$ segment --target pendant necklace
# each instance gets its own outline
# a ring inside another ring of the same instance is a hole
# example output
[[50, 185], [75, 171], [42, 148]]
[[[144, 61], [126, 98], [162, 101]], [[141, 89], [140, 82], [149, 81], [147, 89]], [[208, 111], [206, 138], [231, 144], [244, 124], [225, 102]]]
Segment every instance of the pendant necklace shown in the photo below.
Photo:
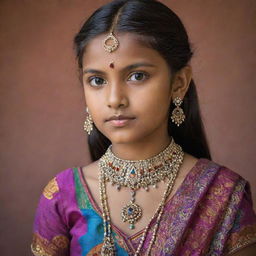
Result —
[[171, 179], [173, 175], [173, 170], [177, 165], [177, 161], [180, 157], [180, 148], [172, 138], [171, 142], [166, 149], [154, 157], [144, 160], [138, 160], [134, 161], [130, 160], [124, 160], [117, 157], [113, 154], [110, 146], [102, 157], [99, 162], [100, 169], [102, 169], [107, 182], [111, 182], [112, 185], [116, 186], [117, 190], [121, 190], [121, 187], [126, 187], [130, 188], [131, 197], [130, 202], [123, 206], [121, 213], [122, 222], [129, 222], [129, 229], [134, 229], [136, 224], [143, 215], [142, 207], [136, 203], [136, 191], [141, 188], [148, 190], [150, 186], [156, 188], [158, 182]]
[[[100, 184], [100, 191], [101, 203], [103, 211], [104, 239], [101, 255], [108, 256], [115, 255], [114, 245], [111, 228], [111, 224], [109, 211], [107, 201], [106, 186], [106, 182], [111, 182], [112, 185], [116, 187], [118, 191], [123, 187], [127, 187], [130, 189], [131, 197], [130, 201], [123, 206], [121, 210], [121, 218], [123, 222], [129, 222], [129, 229], [134, 229], [137, 222], [142, 218], [143, 212], [142, 207], [136, 203], [136, 191], [142, 188], [148, 191], [150, 186], [157, 188], [157, 182], [168, 180], [167, 188], [156, 212], [152, 218], [157, 217], [156, 226], [154, 229], [154, 233], [156, 233], [162, 214], [165, 202], [171, 192], [177, 174], [183, 160], [184, 154], [181, 147], [172, 139], [168, 147], [154, 157], [144, 160], [126, 160], [118, 158], [113, 154], [111, 145], [107, 150], [106, 153], [100, 158], [99, 163], [100, 174], [99, 178]], [[143, 234], [138, 250], [140, 251], [145, 239], [146, 234]], [[153, 241], [151, 241], [150, 243], [152, 248]], [[147, 234], [148, 225], [145, 230]], [[155, 240], [155, 235], [151, 238]]]

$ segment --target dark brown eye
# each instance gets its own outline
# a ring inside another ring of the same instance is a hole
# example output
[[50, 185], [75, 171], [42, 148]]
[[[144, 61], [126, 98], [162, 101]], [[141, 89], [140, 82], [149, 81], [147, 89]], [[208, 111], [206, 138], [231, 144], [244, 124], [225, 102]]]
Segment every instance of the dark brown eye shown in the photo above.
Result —
[[101, 86], [107, 82], [102, 78], [98, 77], [93, 77], [89, 79], [89, 81], [90, 85], [96, 87]]
[[134, 73], [130, 76], [128, 80], [131, 81], [141, 81], [146, 79], [147, 77], [147, 75], [145, 73], [141, 72], [137, 72], [135, 73]]

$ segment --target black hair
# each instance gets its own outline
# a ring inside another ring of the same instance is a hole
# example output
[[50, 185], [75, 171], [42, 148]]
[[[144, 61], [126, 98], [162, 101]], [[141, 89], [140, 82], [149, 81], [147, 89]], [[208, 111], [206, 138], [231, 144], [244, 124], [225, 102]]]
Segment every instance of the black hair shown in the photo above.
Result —
[[[189, 62], [193, 54], [189, 41], [187, 33], [180, 19], [173, 11], [163, 4], [154, 0], [115, 0], [98, 9], [90, 16], [74, 39], [76, 53], [79, 69], [81, 75], [82, 69], [82, 61], [86, 46], [92, 39], [101, 34], [108, 33], [113, 29], [117, 33], [123, 33], [128, 32], [140, 35], [149, 46], [157, 51], [167, 62], [170, 68], [171, 73], [174, 74], [186, 66]], [[196, 88], [193, 80], [191, 80], [188, 90], [183, 100], [182, 107], [186, 117], [185, 121], [178, 127], [169, 120], [168, 125], [168, 132], [174, 138], [175, 142], [181, 145], [184, 151], [198, 158], [206, 158], [211, 159], [209, 147], [206, 138], [200, 112]], [[94, 126], [93, 132], [88, 137], [89, 148], [92, 160], [98, 160], [105, 152], [111, 142]], [[172, 103], [170, 109], [170, 113], [175, 107]]]

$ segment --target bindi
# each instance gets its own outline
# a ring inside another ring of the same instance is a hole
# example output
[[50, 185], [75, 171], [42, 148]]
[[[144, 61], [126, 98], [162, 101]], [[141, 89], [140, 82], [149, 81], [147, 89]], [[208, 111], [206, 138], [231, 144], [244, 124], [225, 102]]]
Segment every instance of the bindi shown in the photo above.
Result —
[[111, 62], [109, 65], [109, 67], [113, 69], [114, 67], [114, 62]]

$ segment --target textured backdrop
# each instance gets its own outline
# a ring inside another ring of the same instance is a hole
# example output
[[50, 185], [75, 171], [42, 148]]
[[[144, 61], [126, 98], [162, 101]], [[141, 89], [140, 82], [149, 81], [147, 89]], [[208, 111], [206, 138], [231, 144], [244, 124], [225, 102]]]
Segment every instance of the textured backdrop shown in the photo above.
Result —
[[[1, 144], [0, 197], [1, 201], [0, 222], [0, 240], [1, 256], [28, 256], [34, 214], [40, 193], [48, 181], [58, 172], [69, 167], [88, 164], [89, 159], [85, 136], [82, 129], [85, 112], [82, 88], [78, 80], [72, 42], [73, 37], [89, 13], [107, 1], [71, 0], [46, 0], [42, 1], [28, 0], [1, 0], [0, 7], [0, 78]], [[254, 200], [256, 200], [256, 186], [255, 169], [256, 163], [255, 150], [256, 110], [255, 106], [256, 58], [256, 0], [194, 0], [162, 1], [170, 6], [182, 18], [189, 33], [195, 52], [193, 63], [194, 77], [198, 89], [202, 111], [214, 160], [235, 170], [251, 182]]]

